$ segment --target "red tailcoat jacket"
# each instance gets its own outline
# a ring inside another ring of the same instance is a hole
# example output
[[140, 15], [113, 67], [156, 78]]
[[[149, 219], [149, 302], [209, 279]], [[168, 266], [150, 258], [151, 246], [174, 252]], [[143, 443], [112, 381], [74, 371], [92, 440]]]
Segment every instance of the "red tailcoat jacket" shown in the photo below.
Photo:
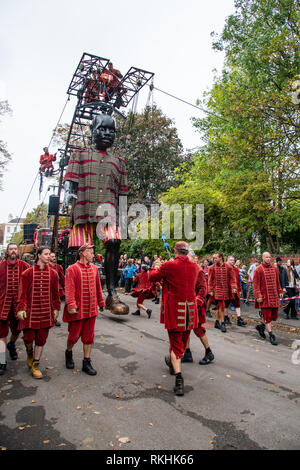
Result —
[[205, 306], [205, 297], [207, 293], [207, 288], [206, 277], [204, 272], [202, 268], [200, 267], [199, 277], [198, 282], [196, 288], [196, 298], [198, 310], [198, 324], [202, 324], [206, 323]]
[[214, 292], [214, 298], [217, 300], [226, 300], [234, 298], [234, 294], [232, 294], [232, 289], [237, 289], [237, 285], [233, 268], [225, 263], [221, 265], [215, 263], [209, 267], [208, 276], [208, 293]]
[[145, 271], [142, 272], [137, 274], [133, 279], [133, 281], [138, 283], [136, 288], [135, 286], [131, 295], [133, 297], [138, 297], [140, 293], [149, 294], [153, 294], [153, 298], [155, 295], [156, 288], [160, 288], [160, 287], [159, 283], [154, 283], [149, 280], [149, 272], [143, 272]]
[[55, 270], [57, 273], [59, 277], [59, 289], [60, 297], [62, 297], [66, 294], [64, 292], [65, 284], [65, 276], [62, 268], [61, 265], [57, 264], [54, 264], [54, 265], [50, 263], [51, 268]]
[[0, 264], [0, 320], [6, 320], [9, 314], [12, 305], [15, 316], [17, 312], [17, 307], [18, 293], [21, 275], [24, 271], [30, 267], [27, 263], [18, 259], [15, 263], [12, 263], [7, 259]]
[[241, 289], [242, 291], [241, 285], [239, 273], [239, 269], [237, 267], [233, 266], [232, 269], [234, 270], [234, 274], [237, 288], [237, 293], [233, 295], [231, 291], [232, 297], [233, 297], [237, 296], [240, 300]]
[[[63, 316], [63, 321], [68, 322], [94, 317], [98, 315], [98, 307], [104, 307], [105, 303], [103, 295], [98, 270], [96, 266], [90, 263], [86, 265], [78, 261], [66, 270], [65, 285], [65, 304]], [[71, 309], [76, 309], [78, 313], [72, 314], [68, 313]]]
[[54, 310], [60, 310], [59, 281], [57, 273], [47, 264], [42, 270], [39, 265], [35, 264], [34, 266], [28, 269], [22, 274], [20, 284], [17, 311], [25, 310], [27, 314], [27, 319], [19, 321], [18, 327], [19, 331], [27, 328], [36, 329], [46, 328], [54, 326]]
[[263, 302], [259, 304], [255, 300], [255, 308], [275, 308], [280, 306], [280, 299], [279, 297], [282, 292], [279, 279], [279, 274], [278, 270], [275, 266], [271, 265], [266, 265], [265, 263], [261, 263], [254, 271], [253, 284], [253, 290], [255, 299], [259, 298], [263, 298]]
[[180, 255], [173, 261], [168, 261], [162, 264], [160, 268], [151, 270], [149, 277], [150, 281], [155, 282], [163, 281], [163, 291], [161, 307], [161, 323], [164, 323], [166, 329], [180, 331], [190, 330], [198, 326], [198, 320], [196, 296], [196, 289], [200, 284], [200, 267], [195, 263], [190, 261], [188, 257], [184, 255]]

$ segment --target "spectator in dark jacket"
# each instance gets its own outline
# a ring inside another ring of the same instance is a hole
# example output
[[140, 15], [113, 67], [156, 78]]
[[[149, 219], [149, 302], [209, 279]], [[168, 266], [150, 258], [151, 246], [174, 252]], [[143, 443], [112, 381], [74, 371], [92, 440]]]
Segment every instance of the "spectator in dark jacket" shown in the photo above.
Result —
[[276, 260], [277, 266], [279, 273], [279, 278], [281, 287], [284, 293], [287, 293], [286, 288], [288, 284], [288, 279], [286, 270], [282, 265], [282, 259], [279, 257], [277, 257]]

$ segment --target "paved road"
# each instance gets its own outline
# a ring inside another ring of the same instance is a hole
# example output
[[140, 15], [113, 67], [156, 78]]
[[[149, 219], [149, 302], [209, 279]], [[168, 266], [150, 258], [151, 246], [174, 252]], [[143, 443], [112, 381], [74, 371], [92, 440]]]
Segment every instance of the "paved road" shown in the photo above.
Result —
[[[67, 336], [67, 325], [52, 329], [41, 361], [41, 368], [45, 374], [43, 380], [35, 380], [29, 374], [25, 361], [26, 356], [23, 344], [19, 341], [19, 361], [9, 361], [7, 373], [0, 378], [0, 449], [19, 449], [137, 450], [146, 449], [160, 450], [233, 449], [300, 449], [300, 387], [299, 378], [300, 366], [292, 363], [292, 342], [300, 336], [294, 331], [277, 330], [276, 335], [280, 343], [277, 347], [259, 338], [254, 328], [254, 319], [246, 329], [232, 325], [226, 334], [214, 329], [212, 321], [208, 323], [208, 337], [215, 356], [215, 362], [207, 366], [201, 366], [197, 363], [203, 355], [203, 348], [195, 335], [191, 335], [191, 346], [194, 358], [194, 364], [184, 364], [185, 397], [176, 397], [173, 393], [174, 377], [170, 376], [164, 362], [164, 357], [168, 350], [167, 334], [159, 320], [159, 307], [147, 300], [146, 305], [154, 308], [150, 321], [146, 315], [118, 317], [106, 312], [97, 319], [93, 363], [98, 372], [97, 376], [91, 377], [81, 372], [82, 348], [78, 343], [74, 350], [76, 369], [71, 371], [64, 368], [64, 353]], [[135, 299], [123, 296], [131, 305], [131, 311], [135, 311]], [[129, 438], [130, 442], [122, 443], [119, 438]]]

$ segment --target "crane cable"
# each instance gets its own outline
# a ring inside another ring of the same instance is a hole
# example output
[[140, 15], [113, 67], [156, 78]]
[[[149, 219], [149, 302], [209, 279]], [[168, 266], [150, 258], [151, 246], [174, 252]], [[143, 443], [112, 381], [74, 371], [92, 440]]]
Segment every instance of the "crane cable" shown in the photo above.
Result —
[[[15, 232], [16, 231], [18, 227], [25, 208], [26, 206], [34, 186], [38, 177], [40, 173], [40, 171], [38, 171], [36, 175], [27, 197], [25, 203], [23, 207], [20, 215], [18, 218], [17, 224], [15, 228]], [[51, 144], [56, 130], [60, 122], [68, 102], [70, 100], [70, 96], [69, 95], [64, 105], [58, 121], [54, 130], [53, 131], [48, 147], [49, 148]], [[44, 200], [46, 195], [45, 193]]]
[[224, 121], [225, 122], [229, 122], [230, 124], [230, 121], [222, 117], [203, 108], [199, 106], [182, 99], [176, 96], [169, 93], [158, 88], [153, 86], [154, 89], [175, 99], [182, 102], [199, 110], [200, 110], [205, 113], [218, 118]]

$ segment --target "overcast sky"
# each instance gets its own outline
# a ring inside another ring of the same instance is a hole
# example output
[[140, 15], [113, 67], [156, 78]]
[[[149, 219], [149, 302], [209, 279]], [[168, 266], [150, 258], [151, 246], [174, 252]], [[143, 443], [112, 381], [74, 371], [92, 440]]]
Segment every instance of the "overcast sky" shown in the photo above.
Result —
[[[0, 127], [0, 139], [4, 140], [13, 157], [4, 175], [3, 189], [0, 193], [0, 222], [6, 222], [9, 213], [19, 217], [39, 167], [39, 158], [48, 144], [67, 98], [67, 89], [83, 52], [110, 59], [124, 75], [132, 65], [155, 73], [154, 86], [194, 104], [213, 83], [214, 69], [221, 71], [224, 56], [212, 50], [211, 31], [221, 33], [227, 16], [234, 12], [234, 0], [150, 0], [114, 0], [110, 2], [99, 0], [9, 0], [0, 4], [1, 27], [0, 32], [0, 100], [8, 100], [13, 112], [13, 116], [3, 118]], [[154, 101], [168, 117], [173, 119], [184, 147], [192, 149], [200, 144], [200, 138], [194, 130], [190, 120], [192, 116], [204, 116], [201, 112], [164, 95], [154, 90]], [[22, 216], [40, 203], [37, 180]], [[61, 122], [70, 122], [76, 105], [76, 98], [72, 97], [67, 106]], [[139, 95], [138, 110], [146, 105], [149, 88]], [[47, 185], [45, 181], [41, 200], [46, 193]], [[56, 151], [56, 147], [50, 147], [51, 154]]]

